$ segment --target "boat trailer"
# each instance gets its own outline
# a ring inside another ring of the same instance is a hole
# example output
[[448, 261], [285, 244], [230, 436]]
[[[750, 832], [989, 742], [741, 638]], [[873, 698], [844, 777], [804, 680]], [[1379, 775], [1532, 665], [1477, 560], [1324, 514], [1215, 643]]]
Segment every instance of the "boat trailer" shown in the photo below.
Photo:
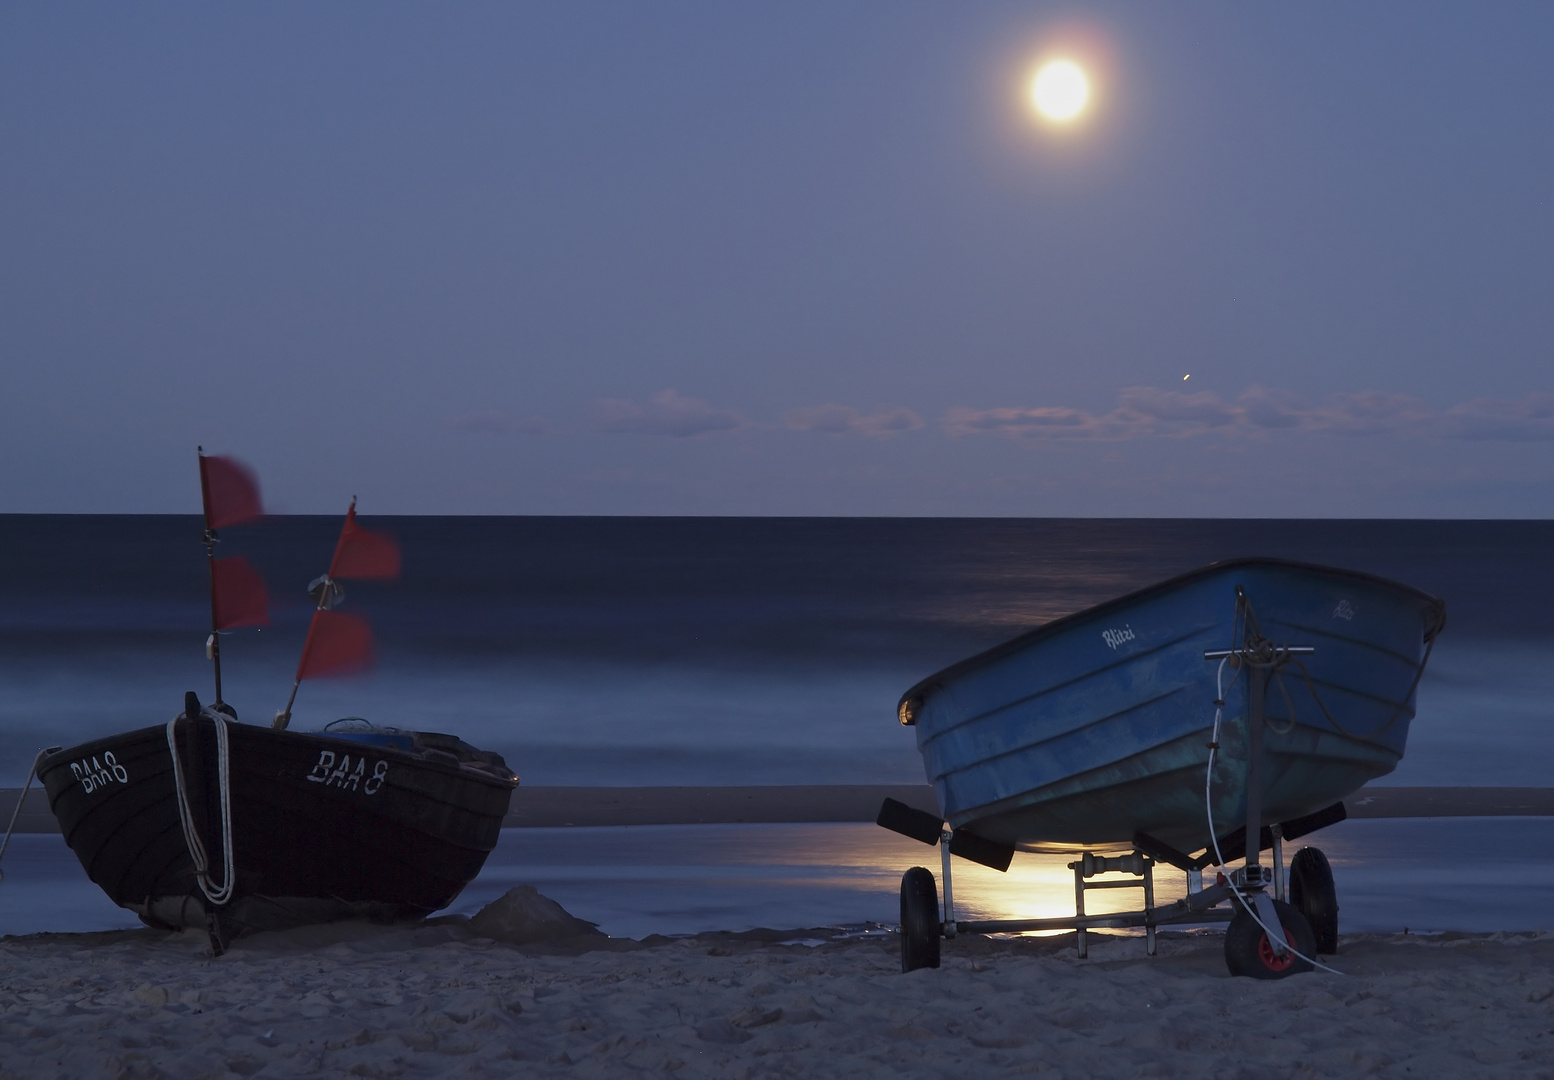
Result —
[[[1271, 852], [1271, 866], [1248, 872], [1244, 866], [1204, 884], [1204, 868], [1213, 864], [1212, 854], [1191, 857], [1143, 833], [1134, 836], [1132, 852], [1109, 857], [1086, 851], [1067, 865], [1074, 875], [1075, 915], [1028, 919], [958, 920], [954, 905], [952, 855], [1006, 872], [1015, 850], [945, 826], [934, 815], [888, 798], [881, 808], [876, 824], [940, 848], [943, 886], [942, 915], [933, 874], [921, 866], [906, 871], [901, 886], [902, 971], [939, 966], [940, 939], [952, 939], [961, 934], [1011, 934], [1074, 929], [1079, 957], [1088, 956], [1088, 929], [1144, 928], [1148, 955], [1156, 955], [1156, 927], [1233, 922], [1242, 911], [1233, 894], [1238, 892], [1270, 899], [1264, 889], [1273, 886], [1272, 908], [1294, 947], [1310, 955], [1288, 915], [1298, 912], [1308, 927], [1316, 953], [1336, 952], [1337, 907], [1329, 864], [1318, 848], [1302, 847], [1284, 873], [1283, 842], [1346, 819], [1342, 802], [1312, 815], [1262, 828], [1260, 848]], [[1095, 889], [1142, 889], [1142, 910], [1103, 914], [1087, 914], [1085, 894]], [[1187, 895], [1163, 906], [1154, 901], [1154, 871], [1162, 863], [1186, 872]], [[1310, 969], [1293, 956], [1285, 964], [1269, 945], [1276, 967], [1261, 962], [1271, 978]], [[1244, 833], [1239, 830], [1221, 841], [1222, 856], [1228, 860], [1243, 854]], [[1256, 969], [1237, 973], [1260, 974]]]
[[[1142, 832], [1134, 834], [1127, 854], [1108, 856], [1086, 850], [1068, 866], [1075, 876], [1075, 915], [1046, 918], [961, 921], [955, 915], [951, 856], [958, 856], [1005, 873], [1017, 848], [947, 825], [940, 817], [887, 797], [875, 823], [941, 850], [943, 909], [932, 873], [922, 866], [909, 869], [901, 879], [901, 937], [902, 972], [940, 965], [940, 941], [964, 934], [1008, 934], [1075, 929], [1078, 956], [1088, 955], [1087, 930], [1144, 927], [1149, 956], [1155, 956], [1158, 926], [1227, 922], [1225, 951], [1230, 973], [1272, 980], [1312, 969], [1315, 955], [1336, 953], [1338, 909], [1330, 864], [1319, 848], [1305, 847], [1295, 853], [1286, 876], [1282, 844], [1346, 819], [1343, 802], [1291, 820], [1261, 827], [1261, 774], [1264, 712], [1270, 657], [1247, 648], [1206, 652], [1203, 659], [1231, 660], [1235, 666], [1245, 663], [1250, 678], [1246, 823], [1194, 857]], [[1085, 894], [1093, 889], [1141, 888], [1143, 909], [1111, 914], [1086, 914]], [[1180, 900], [1158, 907], [1154, 901], [1154, 869], [1160, 862], [1184, 871], [1188, 893]], [[1310, 647], [1273, 647], [1262, 641], [1261, 652], [1310, 654]], [[1216, 863], [1222, 867], [1211, 884], [1204, 886], [1203, 869]], [[1225, 873], [1225, 865], [1244, 856], [1244, 865]], [[1262, 866], [1261, 851], [1270, 851], [1273, 866]], [[1209, 750], [1218, 749], [1218, 716]], [[1259, 842], [1246, 843], [1255, 828]], [[1268, 933], [1276, 925], [1283, 934]]]

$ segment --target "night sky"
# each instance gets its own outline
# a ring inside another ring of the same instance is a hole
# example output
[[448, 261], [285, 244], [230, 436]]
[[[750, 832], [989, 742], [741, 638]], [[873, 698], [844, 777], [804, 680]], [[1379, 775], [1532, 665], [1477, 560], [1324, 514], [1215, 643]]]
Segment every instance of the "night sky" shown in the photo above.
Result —
[[[11, 3], [0, 6], [0, 512], [197, 512], [196, 444], [255, 465], [272, 511], [336, 513], [357, 493], [364, 513], [1550, 517], [1554, 496], [1554, 4], [1363, 4], [631, 3], [190, 5]], [[1094, 83], [1090, 109], [1068, 127], [1037, 119], [1025, 91], [1037, 61], [1059, 54], [1083, 64]]]

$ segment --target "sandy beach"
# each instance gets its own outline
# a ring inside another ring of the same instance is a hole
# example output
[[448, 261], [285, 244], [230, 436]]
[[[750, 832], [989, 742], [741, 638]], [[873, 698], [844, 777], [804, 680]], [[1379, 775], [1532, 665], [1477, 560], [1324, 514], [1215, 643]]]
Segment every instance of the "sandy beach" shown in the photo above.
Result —
[[346, 923], [252, 936], [213, 960], [203, 935], [146, 930], [5, 938], [0, 947], [0, 1077], [407, 1076], [959, 1076], [1138, 1077], [1554, 1076], [1554, 935], [1348, 936], [1335, 963], [1346, 975], [1308, 974], [1273, 983], [1227, 977], [1217, 932], [1165, 935], [1151, 960], [1139, 938], [1093, 937], [1089, 960], [1077, 960], [1070, 937], [947, 942], [943, 967], [901, 975], [894, 935], [832, 940], [827, 931], [757, 932], [629, 941], [595, 936], [517, 946], [480, 935], [490, 924], [449, 917], [409, 928]]

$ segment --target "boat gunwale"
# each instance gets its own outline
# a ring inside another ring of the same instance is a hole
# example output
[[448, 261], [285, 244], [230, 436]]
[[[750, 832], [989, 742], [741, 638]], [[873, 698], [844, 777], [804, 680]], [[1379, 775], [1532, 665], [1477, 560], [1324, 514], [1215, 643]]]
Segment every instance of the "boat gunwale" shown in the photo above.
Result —
[[1258, 557], [1243, 557], [1216, 562], [1049, 621], [979, 653], [950, 665], [918, 681], [900, 696], [897, 708], [915, 697], [921, 698], [944, 683], [1021, 651], [1046, 636], [1059, 633], [1080, 622], [1176, 589], [1217, 573], [1242, 567], [1267, 567], [1291, 570], [1314, 571], [1326, 576], [1352, 579], [1371, 585], [1378, 585], [1407, 594], [1424, 601], [1433, 608], [1436, 618], [1426, 624], [1423, 640], [1428, 646], [1444, 627], [1447, 619], [1444, 601], [1420, 589], [1374, 574], [1294, 560]]
[[[39, 769], [46, 790], [64, 781], [58, 792], [48, 791], [50, 809], [66, 831], [65, 841], [88, 875], [114, 903], [134, 911], [142, 899], [130, 882], [144, 879], [163, 891], [151, 896], [182, 896], [175, 883], [182, 876], [193, 891], [194, 866], [181, 831], [163, 725], [154, 725], [93, 739], [48, 756]], [[382, 808], [358, 801], [352, 805], [353, 836], [370, 849], [373, 858], [403, 878], [417, 878], [422, 895], [412, 903], [402, 898], [384, 903], [428, 914], [450, 903], [479, 873], [466, 876], [459, 867], [473, 861], [483, 866], [495, 843], [488, 847], [471, 839], [473, 832], [459, 835], [388, 815]], [[131, 747], [140, 752], [123, 755], [134, 769], [136, 759], [159, 763], [156, 772], [137, 773], [135, 785], [112, 785], [96, 799], [77, 805], [71, 814], [62, 813], [59, 801], [77, 785], [68, 768], [83, 750], [89, 754]], [[498, 792], [509, 792], [517, 786], [492, 776], [391, 748], [404, 768], [425, 770], [453, 781], [465, 792], [483, 792], [478, 801], [487, 802]], [[479, 821], [474, 831], [498, 830], [506, 811], [495, 815], [435, 792], [399, 787], [400, 798], [431, 810], [450, 810]], [[310, 815], [262, 784], [249, 804], [249, 814], [304, 827], [311, 821]], [[269, 744], [269, 754], [313, 756], [317, 748], [313, 732], [278, 732], [256, 725], [241, 725], [262, 740], [269, 735], [284, 737]], [[239, 876], [239, 899], [266, 898], [246, 878], [270, 862], [239, 843], [235, 868]], [[430, 869], [402, 850], [401, 839], [410, 834], [453, 855], [456, 866], [440, 863]], [[134, 848], [134, 854], [111, 871], [104, 861], [115, 848]], [[165, 788], [148, 800], [125, 802], [148, 782]], [[269, 774], [263, 767], [242, 769], [243, 782], [251, 783]], [[146, 860], [168, 840], [173, 840], [162, 857], [153, 859], [154, 873], [146, 872]], [[314, 899], [339, 899], [332, 888]], [[429, 886], [436, 895], [430, 900], [424, 895]], [[241, 833], [245, 826], [235, 820], [234, 829]], [[336, 745], [360, 745], [331, 739]]]
[[[406, 763], [429, 767], [436, 771], [478, 781], [509, 790], [516, 790], [521, 784], [516, 775], [509, 781], [494, 774], [429, 757], [391, 745], [371, 747], [372, 755], [396, 755]], [[101, 744], [137, 736], [147, 736], [151, 731], [165, 732], [165, 725], [149, 725], [145, 727], [116, 733], [60, 749], [41, 759], [38, 765], [38, 775], [75, 759], [76, 752]], [[348, 746], [359, 753], [363, 743], [337, 738], [326, 732], [284, 731], [230, 719], [231, 726], [247, 734], [253, 734], [260, 738], [268, 736], [286, 740], [309, 739], [324, 739], [334, 743]]]

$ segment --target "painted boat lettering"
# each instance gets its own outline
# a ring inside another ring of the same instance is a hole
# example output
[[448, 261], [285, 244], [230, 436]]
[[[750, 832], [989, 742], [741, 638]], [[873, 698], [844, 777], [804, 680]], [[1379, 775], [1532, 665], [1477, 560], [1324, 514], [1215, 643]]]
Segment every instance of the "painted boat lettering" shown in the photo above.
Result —
[[388, 763], [383, 760], [374, 761], [371, 774], [366, 773], [366, 757], [357, 757], [354, 762], [350, 754], [336, 755], [334, 751], [321, 749], [318, 761], [306, 780], [347, 790], [360, 791], [367, 795], [373, 795], [380, 789], [387, 775]]
[[1352, 620], [1356, 612], [1347, 599], [1341, 599], [1333, 612], [1333, 617], [1344, 619], [1346, 622]]
[[96, 756], [76, 762], [70, 762], [70, 768], [75, 779], [81, 783], [88, 795], [114, 782], [127, 784], [128, 780], [127, 768], [117, 762], [113, 751], [106, 751], [102, 756], [101, 763]]
[[1134, 640], [1135, 636], [1129, 625], [1125, 624], [1124, 629], [1108, 629], [1101, 634], [1103, 640], [1111, 649], [1115, 650], [1123, 643]]

